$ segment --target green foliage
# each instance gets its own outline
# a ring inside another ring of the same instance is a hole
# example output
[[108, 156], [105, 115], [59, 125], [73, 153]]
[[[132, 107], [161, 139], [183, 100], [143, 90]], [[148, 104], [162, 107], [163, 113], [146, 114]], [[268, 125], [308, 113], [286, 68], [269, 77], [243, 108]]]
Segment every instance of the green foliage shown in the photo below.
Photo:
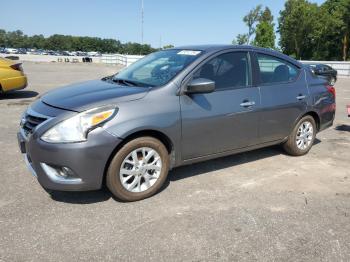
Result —
[[170, 44], [168, 45], [163, 46], [162, 50], [163, 49], [167, 49], [174, 48], [174, 45]]
[[[240, 45], [245, 44], [251, 44], [262, 47], [269, 48], [275, 48], [275, 38], [276, 38], [274, 29], [273, 18], [270, 10], [267, 6], [263, 12], [262, 10], [262, 6], [258, 4], [258, 6], [249, 11], [249, 12], [243, 19], [248, 28], [248, 34], [239, 34], [231, 43]], [[256, 35], [253, 41], [250, 40], [254, 34]]]
[[267, 22], [264, 21], [259, 23], [256, 30], [256, 34], [255, 39], [253, 43], [256, 46], [274, 49], [275, 47], [275, 34], [273, 24], [271, 24]]
[[273, 17], [269, 8], [267, 6], [264, 11], [261, 15], [259, 19], [259, 22], [256, 28], [255, 35], [255, 39], [253, 43], [255, 45], [261, 47], [274, 49], [275, 47], [275, 40], [276, 38], [274, 28]]
[[119, 53], [145, 55], [155, 51], [156, 50], [149, 45], [136, 43], [122, 43], [118, 40], [112, 39], [103, 39], [95, 37], [87, 37], [64, 35], [55, 34], [46, 38], [42, 35], [26, 36], [23, 32], [19, 30], [11, 32], [7, 32], [4, 30], [0, 29], [0, 46], [4, 47], [21, 48], [27, 48], [44, 49], [56, 51], [81, 51], [86, 52], [91, 51], [95, 51], [103, 53]]
[[261, 11], [262, 7], [263, 6], [259, 5], [257, 6], [251, 10], [250, 11], [245, 17], [244, 15], [243, 21], [244, 21], [248, 28], [248, 35], [247, 45], [248, 43], [249, 45], [251, 36], [255, 33], [256, 28], [255, 27], [256, 23], [260, 20], [261, 16]]
[[307, 59], [311, 57], [313, 52], [314, 38], [313, 33], [318, 22], [318, 6], [309, 2], [305, 0], [287, 0], [285, 4], [285, 9], [280, 12], [279, 24], [280, 40], [280, 45], [284, 53], [293, 56], [298, 59]]
[[[243, 19], [248, 28], [248, 33], [239, 35], [231, 42], [234, 44], [251, 44], [262, 47], [277, 49], [288, 55], [292, 56], [298, 59], [329, 60], [350, 60], [350, 0], [327, 0], [320, 6], [307, 0], [286, 0], [284, 8], [280, 13], [278, 21], [278, 33], [280, 34], [279, 47], [274, 46], [276, 37], [273, 23], [274, 19], [268, 6], [262, 12], [262, 6], [260, 5], [250, 11]], [[253, 41], [250, 40], [255, 33], [255, 37]]]
[[259, 18], [259, 22], [267, 22], [272, 24], [274, 19], [273, 14], [272, 16], [271, 10], [267, 7], [264, 8], [266, 9], [262, 12], [260, 17]]
[[279, 21], [280, 45], [283, 52], [296, 58], [322, 60], [347, 60], [349, 56], [350, 20], [350, 0], [327, 0], [320, 7], [305, 0], [286, 0], [284, 11], [281, 11]]
[[248, 40], [249, 42], [248, 38], [248, 34], [238, 34], [236, 38], [236, 40], [235, 38], [232, 42], [233, 45], [242, 45], [247, 44]]
[[[320, 42], [323, 41], [331, 36], [333, 40], [333, 45], [330, 46], [331, 49], [330, 56], [335, 57], [341, 58], [345, 61], [349, 58], [350, 32], [350, 0], [327, 0], [320, 8], [324, 17], [323, 21], [326, 23], [325, 27], [330, 32], [323, 31], [320, 35]], [[341, 49], [341, 55], [337, 52], [337, 49]]]

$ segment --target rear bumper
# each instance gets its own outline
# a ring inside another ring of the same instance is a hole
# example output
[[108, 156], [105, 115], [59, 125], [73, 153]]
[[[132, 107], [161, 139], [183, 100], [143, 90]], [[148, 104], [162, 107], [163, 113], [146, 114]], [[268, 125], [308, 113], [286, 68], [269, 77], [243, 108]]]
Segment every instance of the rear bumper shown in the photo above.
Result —
[[[41, 186], [46, 189], [62, 191], [83, 191], [100, 189], [102, 185], [105, 168], [111, 155], [116, 147], [122, 140], [109, 134], [100, 127], [90, 133], [88, 141], [79, 143], [59, 144], [53, 144], [47, 143], [34, 136], [30, 136], [26, 138], [22, 131], [17, 134], [20, 149], [23, 154], [28, 168], [32, 174], [36, 177]], [[65, 167], [69, 168], [74, 176], [63, 177], [54, 172], [55, 168], [62, 168]]]
[[320, 132], [332, 126], [333, 126], [333, 120], [328, 122], [327, 122], [320, 125], [319, 132]]
[[327, 104], [323, 106], [322, 110], [319, 111], [320, 120], [320, 124], [319, 131], [322, 131], [332, 126], [335, 118], [336, 109], [336, 105], [334, 101], [332, 102], [334, 103]]
[[11, 91], [24, 89], [27, 85], [27, 78], [24, 74], [23, 76], [13, 77], [14, 78], [3, 79], [1, 82], [3, 92], [7, 92]]

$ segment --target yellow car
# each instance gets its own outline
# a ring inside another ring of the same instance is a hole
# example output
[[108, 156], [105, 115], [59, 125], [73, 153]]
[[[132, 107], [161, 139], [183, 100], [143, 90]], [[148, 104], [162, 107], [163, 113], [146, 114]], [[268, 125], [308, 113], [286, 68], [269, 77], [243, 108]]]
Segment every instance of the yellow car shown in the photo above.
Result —
[[3, 58], [0, 58], [0, 93], [2, 93], [14, 90], [24, 89], [27, 85], [27, 78], [23, 71], [21, 64], [16, 61], [11, 60]]

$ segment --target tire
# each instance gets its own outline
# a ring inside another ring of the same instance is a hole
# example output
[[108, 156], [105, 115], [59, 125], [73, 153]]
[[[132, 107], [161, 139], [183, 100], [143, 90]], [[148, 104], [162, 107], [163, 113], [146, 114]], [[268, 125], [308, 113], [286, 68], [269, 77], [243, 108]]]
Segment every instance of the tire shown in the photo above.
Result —
[[[314, 142], [316, 135], [316, 130], [317, 128], [316, 123], [313, 117], [309, 115], [308, 115], [300, 119], [293, 129], [287, 140], [283, 145], [284, 150], [290, 155], [295, 156], [301, 156], [307, 154], [310, 150]], [[304, 124], [309, 123], [312, 128], [312, 130], [309, 129], [309, 132], [305, 132], [302, 136], [297, 137], [300, 132], [300, 127], [302, 130], [306, 130], [306, 125]], [[309, 136], [312, 135], [312, 137]]]
[[108, 188], [117, 199], [128, 202], [141, 200], [150, 197], [159, 191], [166, 180], [169, 169], [169, 154], [163, 143], [152, 137], [141, 137], [130, 141], [123, 146], [114, 156], [108, 168], [107, 172], [106, 183]]

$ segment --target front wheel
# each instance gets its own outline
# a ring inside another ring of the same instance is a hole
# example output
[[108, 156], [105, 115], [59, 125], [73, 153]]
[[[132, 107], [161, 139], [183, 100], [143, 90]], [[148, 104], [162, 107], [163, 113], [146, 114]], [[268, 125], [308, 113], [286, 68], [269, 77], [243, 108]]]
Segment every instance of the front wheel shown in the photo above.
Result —
[[169, 168], [169, 155], [165, 146], [158, 140], [152, 137], [142, 137], [133, 140], [124, 145], [116, 154], [112, 160], [108, 169], [106, 180], [107, 186], [114, 196], [123, 201], [137, 201], [152, 196], [159, 190], [166, 180]]
[[299, 156], [307, 154], [311, 148], [314, 142], [316, 135], [316, 125], [315, 121], [313, 117], [308, 115], [299, 120], [293, 130], [288, 139], [283, 145], [284, 150], [289, 154], [293, 156]]

